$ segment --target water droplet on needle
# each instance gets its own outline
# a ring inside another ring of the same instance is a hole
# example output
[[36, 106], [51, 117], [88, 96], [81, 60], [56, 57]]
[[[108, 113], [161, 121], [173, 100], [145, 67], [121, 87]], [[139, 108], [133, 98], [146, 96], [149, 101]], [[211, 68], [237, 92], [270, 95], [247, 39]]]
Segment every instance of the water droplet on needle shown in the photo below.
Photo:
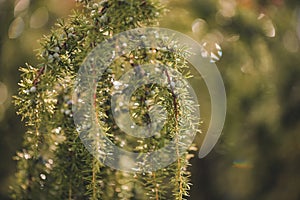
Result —
[[221, 46], [217, 43], [212, 43], [204, 42], [202, 45], [203, 49], [202, 50], [202, 54], [201, 52], [202, 57], [207, 58], [209, 58], [211, 63], [213, 63], [219, 61], [223, 54]]
[[46, 178], [46, 175], [44, 174], [40, 174], [40, 178], [43, 180], [47, 179]]

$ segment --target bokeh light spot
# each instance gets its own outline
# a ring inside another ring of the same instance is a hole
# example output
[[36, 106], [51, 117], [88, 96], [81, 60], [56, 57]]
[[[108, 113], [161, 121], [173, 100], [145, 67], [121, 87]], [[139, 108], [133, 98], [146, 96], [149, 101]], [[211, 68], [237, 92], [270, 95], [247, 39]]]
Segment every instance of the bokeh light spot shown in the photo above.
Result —
[[262, 29], [264, 33], [267, 37], [275, 37], [276, 33], [275, 27], [271, 19], [264, 14], [262, 13], [257, 17], [259, 18], [257, 18], [262, 25]]
[[24, 29], [25, 24], [23, 19], [21, 17], [17, 17], [10, 25], [8, 32], [8, 36], [10, 39], [14, 39], [19, 37], [22, 33]]
[[286, 31], [286, 32], [283, 37], [283, 44], [286, 50], [293, 53], [297, 52], [299, 49], [299, 44], [298, 39], [296, 33], [295, 33], [291, 31]]
[[192, 32], [196, 34], [198, 34], [204, 31], [205, 29], [206, 31], [206, 28], [207, 24], [205, 20], [198, 18], [194, 20], [192, 24]]
[[32, 15], [30, 19], [30, 27], [33, 28], [40, 28], [44, 26], [48, 21], [49, 17], [48, 11], [46, 7], [41, 7], [37, 9]]
[[29, 7], [30, 3], [30, 0], [19, 0], [16, 4], [14, 8], [14, 16], [16, 16], [21, 12], [25, 10]]
[[4, 83], [0, 82], [0, 105], [4, 103], [7, 99], [8, 95], [8, 91], [6, 85]]

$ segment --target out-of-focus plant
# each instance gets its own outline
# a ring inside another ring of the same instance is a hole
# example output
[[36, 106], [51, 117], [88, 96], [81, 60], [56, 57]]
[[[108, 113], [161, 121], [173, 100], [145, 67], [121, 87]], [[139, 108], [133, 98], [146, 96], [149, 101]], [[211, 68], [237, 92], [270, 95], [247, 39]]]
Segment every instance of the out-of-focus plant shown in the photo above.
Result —
[[[228, 103], [227, 118], [222, 137], [213, 154], [202, 160], [192, 160], [197, 167], [193, 168], [193, 182], [203, 191], [192, 190], [192, 199], [234, 199], [298, 199], [300, 194], [298, 189], [299, 183], [299, 133], [299, 107], [300, 103], [299, 92], [299, 74], [300, 70], [299, 43], [299, 1], [273, 0], [265, 1], [229, 0], [218, 0], [206, 1], [192, 0], [190, 1], [177, 1], [170, 3], [174, 12], [169, 13], [169, 19], [174, 23], [166, 23], [165, 25], [188, 33], [201, 43], [205, 42], [213, 47], [216, 42], [221, 47], [223, 55], [216, 63], [225, 81]], [[204, 124], [209, 123], [209, 110], [208, 117], [204, 117]], [[210, 48], [216, 54], [217, 49]], [[204, 104], [199, 99], [200, 105]], [[179, 13], [183, 14], [177, 18]]]

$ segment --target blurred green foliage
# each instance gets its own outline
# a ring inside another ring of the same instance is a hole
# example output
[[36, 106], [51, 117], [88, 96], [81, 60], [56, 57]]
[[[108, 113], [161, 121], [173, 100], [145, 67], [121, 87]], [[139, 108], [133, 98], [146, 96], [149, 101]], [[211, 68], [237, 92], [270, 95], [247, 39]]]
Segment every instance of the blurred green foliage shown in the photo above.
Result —
[[[183, 0], [165, 0], [169, 11], [166, 16], [161, 22], [161, 26], [180, 31], [189, 35], [200, 43], [207, 43], [208, 51], [216, 51], [214, 44], [218, 44], [222, 49], [223, 55], [216, 63], [223, 77], [226, 86], [228, 105], [227, 117], [222, 137], [212, 153], [203, 159], [193, 158], [191, 171], [193, 186], [191, 192], [191, 200], [220, 200], [281, 199], [295, 200], [300, 198], [300, 100], [300, 4], [298, 0]], [[34, 50], [39, 46], [37, 40], [47, 33], [57, 18], [66, 16], [76, 4], [71, 0], [41, 0], [37, 1], [23, 0], [0, 0], [0, 123], [1, 145], [0, 154], [1, 158], [0, 171], [0, 199], [7, 199], [8, 182], [15, 170], [15, 163], [11, 158], [20, 147], [24, 130], [23, 126], [11, 105], [11, 96], [16, 93], [17, 85], [19, 78], [18, 67], [27, 62], [36, 63]], [[202, 117], [204, 121], [203, 132], [209, 123], [210, 103], [206, 90], [202, 92], [199, 96]], [[199, 147], [204, 135], [200, 135], [196, 141]], [[199, 91], [203, 90], [203, 84], [199, 84]]]
[[55, 22], [57, 18], [66, 16], [75, 5], [74, 1], [68, 0], [62, 2], [58, 0], [40, 0], [36, 1], [24, 0], [17, 1], [9, 0], [0, 0], [0, 132], [1, 136], [0, 145], [0, 154], [1, 158], [0, 167], [0, 199], [8, 199], [8, 190], [9, 180], [13, 178], [12, 174], [16, 171], [16, 163], [12, 159], [16, 152], [16, 150], [21, 148], [22, 136], [25, 131], [24, 126], [20, 119], [15, 113], [16, 112], [11, 103], [12, 97], [17, 91], [20, 74], [18, 70], [19, 66], [24, 66], [26, 62], [37, 63], [34, 50], [38, 48], [38, 40], [45, 34], [49, 33], [51, 27]]

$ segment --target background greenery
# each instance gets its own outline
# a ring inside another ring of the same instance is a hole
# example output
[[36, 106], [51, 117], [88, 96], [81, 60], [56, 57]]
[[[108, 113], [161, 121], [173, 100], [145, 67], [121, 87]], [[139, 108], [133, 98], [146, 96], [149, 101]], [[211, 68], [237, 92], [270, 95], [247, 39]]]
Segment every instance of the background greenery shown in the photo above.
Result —
[[[161, 21], [161, 26], [180, 31], [189, 35], [200, 43], [207, 42], [208, 51], [216, 52], [215, 43], [221, 46], [223, 55], [216, 63], [222, 74], [226, 87], [228, 103], [227, 119], [222, 136], [213, 151], [204, 159], [193, 158], [191, 170], [193, 185], [190, 200], [228, 200], [268, 199], [277, 200], [286, 199], [295, 200], [300, 198], [300, 75], [300, 4], [298, 0], [182, 0], [170, 0], [165, 2], [169, 11]], [[0, 199], [7, 199], [8, 186], [14, 172], [16, 163], [12, 159], [16, 150], [20, 149], [24, 127], [11, 104], [11, 96], [16, 93], [19, 76], [18, 67], [27, 62], [33, 64], [37, 63], [34, 50], [38, 47], [38, 40], [43, 34], [47, 34], [57, 18], [67, 16], [75, 5], [74, 0], [15, 0], [0, 0], [0, 132], [1, 136], [0, 145]], [[202, 128], [204, 133], [209, 122], [210, 106], [209, 98], [200, 79], [200, 83], [198, 88], [201, 107], [201, 114], [204, 121]], [[196, 139], [196, 144], [200, 146], [204, 135], [199, 135]]]

